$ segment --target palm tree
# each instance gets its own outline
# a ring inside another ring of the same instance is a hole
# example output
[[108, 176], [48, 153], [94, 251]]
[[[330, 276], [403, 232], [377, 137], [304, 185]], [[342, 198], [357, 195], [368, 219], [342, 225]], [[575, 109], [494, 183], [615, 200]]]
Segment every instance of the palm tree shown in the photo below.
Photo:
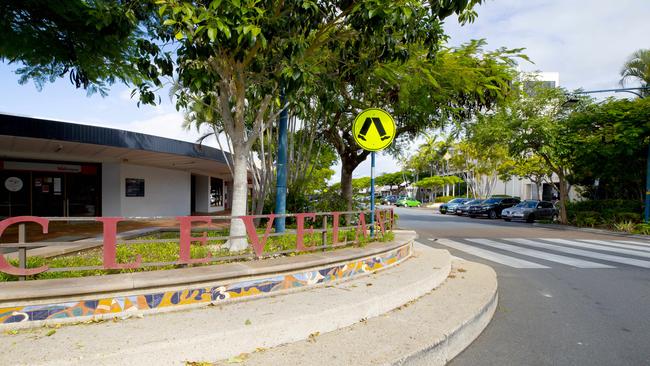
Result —
[[[623, 86], [631, 79], [640, 82], [642, 87], [650, 87], [650, 49], [640, 49], [633, 53], [628, 59], [621, 70], [620, 74], [622, 77], [619, 83]], [[645, 97], [650, 96], [650, 90], [641, 90], [641, 95]]]

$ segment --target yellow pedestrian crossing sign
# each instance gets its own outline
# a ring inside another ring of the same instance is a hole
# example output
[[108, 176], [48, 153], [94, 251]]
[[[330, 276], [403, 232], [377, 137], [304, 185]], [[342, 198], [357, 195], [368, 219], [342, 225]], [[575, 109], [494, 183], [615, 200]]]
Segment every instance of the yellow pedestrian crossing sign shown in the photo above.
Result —
[[376, 108], [371, 108], [363, 111], [354, 119], [352, 131], [354, 138], [358, 145], [362, 148], [369, 151], [377, 151], [382, 150], [390, 146], [395, 136], [396, 129], [394, 120], [386, 111]]

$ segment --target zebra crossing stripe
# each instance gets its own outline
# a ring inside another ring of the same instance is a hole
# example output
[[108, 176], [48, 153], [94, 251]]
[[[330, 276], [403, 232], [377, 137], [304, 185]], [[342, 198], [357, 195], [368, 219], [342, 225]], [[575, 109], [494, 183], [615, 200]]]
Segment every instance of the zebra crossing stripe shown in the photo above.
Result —
[[504, 255], [468, 245], [447, 239], [439, 239], [435, 242], [461, 251], [469, 254], [511, 267], [518, 268], [549, 268], [549, 267], [536, 263], [527, 261], [517, 258]]
[[527, 239], [516, 239], [504, 238], [503, 240], [540, 248], [550, 249], [550, 250], [572, 254], [590, 258], [601, 259], [606, 261], [620, 263], [645, 268], [650, 268], [650, 262], [647, 261], [629, 258], [594, 252], [573, 248], [557, 245], [544, 243]]
[[634, 245], [635, 247], [637, 246], [645, 248], [650, 248], [650, 243], [646, 243], [634, 241], [622, 240], [617, 240], [615, 241], [621, 243], [625, 244]]
[[639, 251], [650, 252], [650, 246], [642, 247], [635, 247], [628, 244], [623, 244], [616, 242], [611, 242], [602, 240], [584, 239], [579, 239], [579, 241], [584, 242], [596, 244], [599, 244], [608, 246], [621, 248], [634, 250]]
[[612, 247], [595, 244], [582, 243], [577, 241], [572, 240], [560, 239], [550, 239], [542, 239], [540, 240], [548, 241], [560, 244], [564, 244], [588, 249], [605, 251], [612, 252], [619, 254], [624, 254], [646, 258], [650, 258], [650, 253], [635, 250], [612, 248]]
[[599, 263], [587, 261], [580, 259], [558, 255], [536, 250], [498, 242], [486, 239], [473, 239], [467, 238], [465, 240], [503, 250], [510, 251], [515, 253], [533, 257], [548, 261], [555, 262], [579, 268], [615, 268], [615, 267]]

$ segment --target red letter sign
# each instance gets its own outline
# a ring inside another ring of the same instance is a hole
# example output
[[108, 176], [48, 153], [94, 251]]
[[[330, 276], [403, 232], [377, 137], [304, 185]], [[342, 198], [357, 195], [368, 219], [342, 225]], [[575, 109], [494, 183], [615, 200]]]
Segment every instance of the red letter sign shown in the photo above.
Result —
[[359, 221], [357, 227], [355, 231], [355, 241], [359, 241], [359, 232], [360, 230], [364, 238], [367, 238], [368, 234], [366, 225], [365, 221], [365, 217], [363, 212], [361, 212], [359, 216]]
[[339, 240], [338, 234], [339, 232], [339, 218], [341, 213], [339, 212], [332, 212], [333, 220], [333, 226], [332, 235], [333, 245], [334, 245], [338, 244]]
[[248, 237], [253, 247], [255, 253], [258, 257], [263, 254], [265, 245], [269, 236], [273, 223], [275, 216], [273, 213], [268, 215], [269, 218], [263, 239], [260, 243], [254, 222], [254, 218], [251, 216], [244, 216], [240, 218], [244, 223], [247, 231]]
[[209, 252], [207, 257], [194, 259], [191, 258], [191, 245], [192, 241], [198, 241], [205, 245], [207, 238], [205, 231], [201, 237], [193, 237], [191, 234], [191, 230], [192, 222], [203, 222], [210, 225], [212, 218], [210, 217], [177, 217], [177, 219], [180, 223], [179, 259], [179, 263], [185, 264], [206, 263], [210, 261], [212, 256]]
[[101, 218], [96, 218], [95, 220], [103, 223], [103, 234], [104, 238], [103, 251], [103, 264], [105, 269], [129, 269], [138, 268], [141, 264], [142, 260], [140, 255], [137, 255], [135, 263], [119, 264], [116, 261], [116, 245], [117, 223], [124, 220], [122, 218], [116, 217], [103, 217]]
[[[46, 266], [30, 269], [21, 269], [13, 266], [5, 259], [4, 255], [0, 254], [0, 271], [10, 274], [20, 276], [26, 276], [33, 275], [47, 271], [49, 268]], [[47, 219], [30, 216], [17, 216], [0, 221], [0, 237], [5, 229], [9, 226], [15, 223], [28, 222], [34, 222], [39, 224], [42, 226], [44, 235], [48, 233], [48, 226], [49, 222]]]
[[[296, 243], [296, 248], [298, 251], [302, 251], [306, 249], [304, 245], [304, 222], [305, 218], [310, 218], [315, 219], [316, 216], [315, 213], [300, 213], [296, 215], [297, 226]], [[310, 227], [309, 232], [311, 235], [314, 232], [313, 227]]]
[[381, 230], [382, 235], [385, 234], [385, 227], [384, 223], [382, 219], [381, 212], [380, 210], [376, 210], [376, 215], [377, 219], [376, 222], [379, 226], [380, 232]]

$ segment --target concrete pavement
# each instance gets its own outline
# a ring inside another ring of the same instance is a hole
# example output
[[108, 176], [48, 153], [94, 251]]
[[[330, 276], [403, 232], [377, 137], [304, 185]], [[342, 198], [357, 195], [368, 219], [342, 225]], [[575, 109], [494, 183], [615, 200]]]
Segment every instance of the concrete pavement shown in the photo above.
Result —
[[[413, 258], [396, 267], [375, 274], [339, 284], [252, 301], [146, 316], [107, 322], [9, 332], [0, 335], [0, 341], [7, 347], [0, 355], [0, 364], [23, 365], [74, 365], [78, 363], [148, 365], [152, 363], [174, 365], [189, 361], [213, 361], [301, 340], [318, 338], [315, 334], [347, 332], [344, 328], [358, 323], [369, 324], [373, 318], [409, 303], [436, 288], [449, 277], [451, 262], [448, 252], [416, 244]], [[429, 361], [429, 352], [435, 360], [447, 360], [473, 340], [489, 320], [495, 305], [496, 283], [494, 273], [487, 267], [461, 264], [452, 277], [438, 290], [424, 297], [429, 305], [418, 305], [426, 309], [403, 318], [387, 315], [378, 325], [374, 333], [380, 336], [375, 343], [366, 335], [361, 335], [354, 344], [349, 338], [332, 347], [334, 357], [342, 357], [345, 352], [355, 352], [347, 356], [357, 359], [359, 352], [374, 354], [385, 363], [398, 363], [408, 359]], [[385, 346], [398, 342], [403, 350], [398, 355]], [[312, 358], [286, 358], [300, 364], [312, 364]], [[385, 348], [391, 351], [382, 356], [380, 350]], [[445, 301], [440, 302], [439, 294], [445, 294]], [[275, 351], [263, 353], [271, 357]]]
[[[489, 322], [497, 306], [497, 285], [495, 273], [491, 268], [477, 263], [454, 259], [451, 274], [445, 283], [439, 288], [412, 302], [393, 311], [340, 330], [324, 334], [315, 335], [306, 340], [238, 357], [246, 366], [269, 365], [373, 365], [426, 365], [430, 366], [444, 365], [469, 345], [481, 332]], [[227, 365], [229, 361], [221, 361], [217, 365]]]

